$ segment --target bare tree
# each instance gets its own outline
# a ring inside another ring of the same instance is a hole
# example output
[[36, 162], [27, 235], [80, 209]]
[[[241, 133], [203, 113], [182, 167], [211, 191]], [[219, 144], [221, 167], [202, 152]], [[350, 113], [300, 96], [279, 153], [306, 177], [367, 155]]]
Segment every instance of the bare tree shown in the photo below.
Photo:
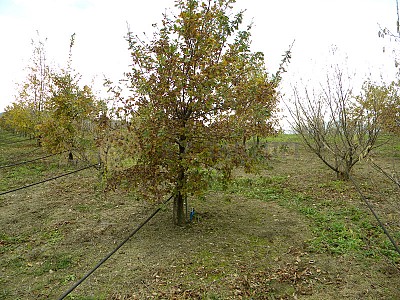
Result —
[[306, 87], [303, 94], [296, 87], [294, 90], [294, 108], [289, 109], [293, 120], [292, 127], [302, 138], [306, 145], [331, 169], [335, 172], [338, 180], [348, 180], [353, 166], [363, 157], [364, 157], [375, 147], [380, 128], [378, 121], [379, 116], [377, 111], [373, 106], [368, 110], [360, 104], [361, 98], [353, 96], [352, 88], [343, 71], [340, 67], [334, 66], [332, 74], [327, 75], [327, 80], [324, 86], [321, 85], [321, 92], [317, 93], [313, 91], [312, 94]]

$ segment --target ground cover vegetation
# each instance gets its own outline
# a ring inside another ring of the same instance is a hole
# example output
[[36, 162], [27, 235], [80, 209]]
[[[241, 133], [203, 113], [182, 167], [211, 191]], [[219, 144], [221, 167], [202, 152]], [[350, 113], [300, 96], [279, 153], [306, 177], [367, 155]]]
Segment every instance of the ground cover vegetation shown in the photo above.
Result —
[[[303, 146], [292, 148], [296, 136], [269, 138], [269, 144], [277, 143], [277, 149], [268, 148], [269, 160], [264, 162], [258, 174], [247, 174], [243, 168], [234, 169], [231, 183], [225, 185], [215, 178], [203, 197], [191, 197], [191, 203], [196, 212], [191, 222], [182, 227], [169, 225], [173, 205], [166, 205], [158, 215], [118, 252], [70, 295], [69, 299], [311, 299], [395, 299], [399, 297], [399, 268], [400, 258], [350, 182], [336, 180], [327, 167]], [[99, 183], [99, 172], [89, 169], [68, 177], [0, 197], [1, 299], [32, 299], [57, 298], [79, 279], [122, 240], [154, 210], [154, 204], [141, 200], [131, 192], [121, 190], [104, 194]], [[365, 159], [355, 167], [354, 176], [393, 236], [398, 240], [400, 231], [398, 198], [400, 191], [382, 175], [370, 176], [375, 168]], [[71, 164], [66, 156], [56, 156], [26, 165], [0, 169], [2, 191], [75, 169], [84, 163]], [[1, 149], [2, 165], [37, 148], [34, 142], [4, 145]], [[397, 142], [372, 154], [376, 162], [385, 167], [400, 159], [394, 150], [400, 142], [397, 138]]]
[[[164, 14], [151, 39], [143, 39], [128, 32], [127, 39], [132, 59], [131, 71], [125, 75], [124, 86], [106, 82], [113, 104], [97, 99], [89, 86], [81, 84], [81, 77], [72, 67], [72, 55], [76, 35], [72, 35], [66, 67], [60, 70], [50, 66], [46, 58], [45, 43], [39, 36], [33, 42], [33, 55], [26, 82], [22, 83], [15, 102], [0, 117], [0, 272], [0, 299], [40, 299], [58, 297], [114, 247], [168, 197], [172, 195], [173, 205], [162, 205], [160, 214], [67, 298], [78, 299], [399, 299], [400, 256], [360, 198], [356, 184], [395, 241], [400, 241], [399, 173], [398, 169], [400, 145], [399, 128], [398, 82], [382, 85], [366, 81], [360, 95], [354, 95], [339, 65], [333, 68], [321, 94], [302, 93], [295, 88], [293, 113], [295, 135], [278, 134], [277, 104], [279, 99], [278, 87], [291, 55], [291, 50], [284, 53], [279, 70], [273, 75], [265, 70], [263, 53], [251, 52], [251, 26], [243, 26], [243, 12], [233, 13], [234, 0], [208, 1], [178, 0], [175, 14]], [[11, 190], [70, 172], [79, 171], [73, 175], [16, 191]]]

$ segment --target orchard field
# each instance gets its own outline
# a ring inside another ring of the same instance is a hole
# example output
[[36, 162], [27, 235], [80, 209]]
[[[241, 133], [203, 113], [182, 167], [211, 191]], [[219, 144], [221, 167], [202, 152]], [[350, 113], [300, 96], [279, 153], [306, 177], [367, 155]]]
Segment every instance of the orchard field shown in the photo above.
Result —
[[[379, 72], [371, 64], [369, 75], [350, 70], [346, 54], [333, 44], [326, 64], [313, 72], [309, 63], [299, 75], [300, 83], [286, 75], [296, 58], [295, 40], [282, 53], [273, 70], [265, 62], [272, 61], [269, 53], [253, 49], [253, 38], [275, 45], [275, 36], [263, 33], [261, 37], [252, 34], [253, 23], [246, 23], [245, 11], [234, 7], [235, 0], [174, 0], [174, 7], [165, 9], [158, 22], [150, 21], [152, 33], [145, 26], [128, 26], [125, 34], [110, 29], [110, 33], [124, 38], [130, 59], [119, 79], [104, 73], [105, 56], [95, 62], [103, 76], [96, 75], [90, 82], [84, 63], [75, 64], [75, 42], [81, 43], [80, 33], [71, 34], [64, 63], [51, 60], [54, 54], [47, 51], [47, 38], [38, 33], [31, 39], [32, 55], [25, 68], [25, 74], [15, 87], [14, 99], [3, 99], [8, 104], [0, 115], [0, 299], [400, 299], [400, 78], [380, 70], [380, 80], [374, 82], [372, 72]], [[379, 38], [393, 41], [393, 65], [398, 66], [399, 25], [395, 34], [379, 25]], [[297, 135], [285, 135], [282, 128], [289, 126]], [[113, 47], [117, 45], [103, 37], [99, 40]], [[95, 83], [95, 77], [104, 78], [101, 88]], [[6, 72], [11, 74], [17, 72], [12, 64]], [[96, 47], [87, 53], [97, 53]]]
[[[226, 186], [212, 181], [204, 197], [191, 197], [188, 205], [196, 210], [192, 221], [183, 227], [172, 226], [171, 216], [172, 204], [166, 204], [161, 211], [114, 255], [65, 299], [400, 299], [400, 258], [372, 215], [351, 182], [335, 181], [333, 173], [301, 144], [296, 135], [282, 135], [262, 142], [263, 148], [267, 142], [270, 159], [260, 162], [257, 173], [251, 175], [235, 168], [233, 181]], [[155, 210], [156, 206], [128, 192], [102, 192], [101, 176], [94, 167], [75, 174], [0, 196], [0, 299], [57, 299], [111, 251]], [[34, 159], [46, 155], [35, 143], [2, 131], [0, 138], [0, 193], [85, 167], [85, 163], [77, 157], [72, 163], [66, 153], [11, 167], [3, 167], [12, 163]], [[399, 190], [365, 160], [354, 168], [352, 176], [396, 241], [400, 240], [400, 217]], [[394, 138], [376, 151], [371, 155], [376, 163], [389, 170], [399, 165], [400, 142]]]

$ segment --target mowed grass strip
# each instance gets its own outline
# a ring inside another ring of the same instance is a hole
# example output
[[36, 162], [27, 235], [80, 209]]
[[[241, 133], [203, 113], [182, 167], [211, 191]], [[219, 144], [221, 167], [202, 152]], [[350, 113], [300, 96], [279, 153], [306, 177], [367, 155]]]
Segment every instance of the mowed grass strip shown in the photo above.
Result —
[[[167, 206], [127, 244], [71, 294], [70, 299], [326, 299], [400, 299], [399, 259], [350, 184], [331, 180], [335, 177], [303, 148], [299, 153], [284, 151], [275, 153], [272, 158], [259, 168], [259, 174], [246, 174], [240, 169], [236, 170], [233, 181], [226, 187], [211, 181], [210, 190], [204, 197], [190, 199], [189, 207], [194, 207], [196, 211], [193, 221], [184, 228], [173, 227], [171, 219], [171, 207]], [[53, 299], [58, 297], [79, 279], [122, 240], [145, 218], [153, 211], [155, 205], [138, 199], [131, 193], [119, 192], [102, 194], [96, 172], [86, 170], [81, 173], [8, 195], [0, 198], [0, 299]], [[29, 167], [1, 173], [1, 186], [27, 182], [37, 176], [46, 176], [56, 172], [68, 170], [71, 166], [62, 160], [36, 163]], [[362, 180], [371, 197], [377, 197], [389, 187], [379, 181], [380, 193], [373, 194], [373, 183], [367, 184], [369, 170], [366, 165], [359, 168], [355, 176]], [[373, 202], [378, 203], [381, 211], [390, 211], [390, 205], [381, 197]], [[285, 136], [279, 136], [278, 141], [285, 142]], [[396, 222], [390, 228], [396, 232]]]

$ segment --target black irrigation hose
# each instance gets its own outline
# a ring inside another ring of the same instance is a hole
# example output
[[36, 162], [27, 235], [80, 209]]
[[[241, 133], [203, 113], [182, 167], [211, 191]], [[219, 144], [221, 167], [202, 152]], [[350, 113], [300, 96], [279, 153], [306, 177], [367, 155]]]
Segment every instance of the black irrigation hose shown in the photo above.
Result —
[[398, 253], [400, 254], [400, 250], [399, 247], [395, 241], [389, 233], [386, 228], [377, 215], [373, 209], [371, 205], [361, 191], [359, 187], [353, 179], [352, 177], [349, 177], [350, 181], [351, 180], [357, 191], [372, 213], [382, 229], [393, 245]]
[[[67, 295], [68, 295], [85, 280], [94, 272], [106, 261], [116, 252], [134, 235], [148, 222], [161, 210], [162, 206], [160, 206], [143, 222], [122, 242], [112, 251], [105, 257], [91, 270], [77, 282], [67, 291], [58, 299], [60, 300], [64, 299]], [[162, 205], [166, 204], [172, 199], [173, 195], [171, 195], [168, 199], [163, 202]]]
[[375, 169], [379, 171], [386, 177], [389, 179], [399, 187], [400, 187], [400, 182], [395, 178], [389, 175], [388, 172], [387, 172], [382, 168], [378, 165], [372, 161], [370, 161], [370, 162]]
[[50, 181], [66, 176], [82, 171], [89, 168], [97, 166], [97, 164], [93, 164], [79, 169], [74, 171], [69, 172], [61, 175], [38, 182], [21, 187], [15, 189], [0, 193], [0, 196], [11, 193], [17, 191], [27, 188], [44, 183]]
[[58, 155], [64, 152], [59, 152], [57, 153], [48, 155], [34, 159], [30, 160], [17, 162], [12, 164], [4, 165], [0, 165], [0, 169], [16, 166], [29, 163], [32, 162], [44, 159], [50, 157]]

